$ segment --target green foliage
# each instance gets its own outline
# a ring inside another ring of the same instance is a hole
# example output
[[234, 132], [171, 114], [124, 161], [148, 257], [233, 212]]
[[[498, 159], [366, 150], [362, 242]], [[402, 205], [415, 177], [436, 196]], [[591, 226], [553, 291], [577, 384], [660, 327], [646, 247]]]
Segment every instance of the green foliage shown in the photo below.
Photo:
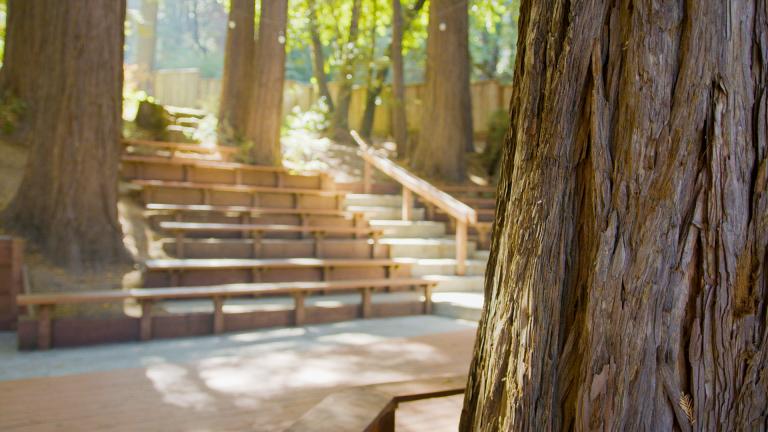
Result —
[[500, 162], [503, 149], [505, 142], [510, 120], [506, 110], [497, 110], [491, 116], [489, 120], [487, 129], [488, 133], [486, 140], [486, 145], [482, 154], [482, 161], [485, 171], [490, 177], [494, 177], [497, 173], [498, 166]]

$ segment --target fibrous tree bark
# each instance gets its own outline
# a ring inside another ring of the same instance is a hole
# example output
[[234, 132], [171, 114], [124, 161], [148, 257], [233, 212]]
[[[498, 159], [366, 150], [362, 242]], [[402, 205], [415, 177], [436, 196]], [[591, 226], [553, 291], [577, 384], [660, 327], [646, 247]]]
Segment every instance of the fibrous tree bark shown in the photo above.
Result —
[[323, 47], [318, 26], [318, 14], [317, 16], [318, 1], [314, 0], [308, 0], [309, 20], [308, 25], [312, 47], [311, 47], [313, 62], [313, 74], [317, 84], [320, 97], [324, 100], [329, 113], [333, 113], [335, 108], [328, 84], [328, 79], [325, 70], [325, 56], [323, 51]]
[[504, 151], [491, 256], [486, 279], [486, 302], [478, 333], [462, 419], [462, 430], [713, 430], [768, 430], [768, 157], [768, 12], [765, 0], [609, 1], [528, 0], [522, 2], [508, 141]]
[[288, 0], [262, 0], [254, 67], [254, 85], [250, 108], [247, 138], [251, 147], [249, 152], [252, 163], [268, 165], [281, 165], [282, 159], [280, 137], [284, 77], [285, 73], [287, 9]]
[[349, 122], [348, 118], [354, 80], [354, 75], [358, 48], [357, 47], [357, 42], [359, 30], [359, 22], [361, 6], [361, 0], [353, 0], [348, 39], [342, 50], [343, 52], [343, 63], [339, 73], [340, 82], [336, 99], [336, 104], [331, 123], [333, 130], [334, 137], [339, 140], [344, 141], [348, 141]]
[[255, 0], [231, 0], [230, 9], [219, 111], [219, 138], [220, 142], [238, 143], [244, 140], [249, 118], [249, 110], [253, 88], [253, 62], [255, 46]]
[[153, 92], [152, 84], [153, 86], [152, 74], [155, 68], [155, 59], [157, 39], [157, 34], [156, 30], [159, 5], [159, 0], [141, 0], [141, 5], [140, 9], [142, 21], [138, 27], [137, 37], [136, 64], [138, 65], [140, 77], [139, 88], [150, 94]]
[[46, 101], [37, 106], [30, 135], [31, 150], [24, 176], [16, 195], [2, 215], [3, 223], [8, 229], [32, 240], [51, 261], [74, 270], [93, 268], [126, 260], [127, 256], [117, 215], [117, 189], [120, 142], [123, 69], [123, 28], [125, 13], [125, 1], [84, 0], [74, 3], [55, 0], [37, 0], [34, 21], [40, 24], [35, 30], [45, 42], [36, 54], [35, 64], [46, 63], [24, 78], [35, 90], [35, 100]]
[[468, 45], [468, 12], [466, 0], [434, 0], [430, 2], [427, 50], [426, 83], [423, 99], [422, 123], [418, 143], [413, 153], [412, 164], [416, 170], [427, 176], [452, 181], [461, 181], [465, 175], [465, 151], [472, 143], [473, 134], [469, 85], [470, 73], [470, 65]]

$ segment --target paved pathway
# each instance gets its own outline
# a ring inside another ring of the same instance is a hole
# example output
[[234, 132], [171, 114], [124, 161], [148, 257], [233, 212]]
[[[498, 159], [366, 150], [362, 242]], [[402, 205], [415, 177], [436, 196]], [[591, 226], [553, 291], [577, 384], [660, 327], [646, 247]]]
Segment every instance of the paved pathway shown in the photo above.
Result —
[[274, 329], [212, 337], [24, 353], [19, 353], [8, 346], [11, 338], [4, 336], [0, 356], [0, 386], [0, 431], [86, 430], [91, 431], [204, 431], [237, 430], [280, 431], [330, 392], [339, 388], [441, 375], [466, 373], [470, 361], [475, 324], [431, 316], [421, 316], [346, 322], [297, 328]]

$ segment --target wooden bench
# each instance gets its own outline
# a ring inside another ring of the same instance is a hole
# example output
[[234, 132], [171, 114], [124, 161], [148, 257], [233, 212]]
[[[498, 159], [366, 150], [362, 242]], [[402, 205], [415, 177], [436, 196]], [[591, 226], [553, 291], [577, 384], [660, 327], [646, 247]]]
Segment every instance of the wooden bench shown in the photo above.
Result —
[[154, 180], [133, 180], [132, 183], [143, 187], [143, 198], [146, 205], [155, 202], [155, 190], [161, 188], [189, 190], [200, 191], [200, 204], [207, 205], [212, 205], [212, 192], [235, 192], [249, 195], [249, 207], [260, 207], [260, 194], [290, 195], [293, 199], [290, 208], [302, 208], [300, 197], [305, 196], [326, 197], [335, 199], [335, 208], [341, 210], [343, 206], [343, 199], [347, 193], [342, 191], [298, 188], [235, 185]]
[[[289, 258], [287, 259], [188, 259], [148, 260], [143, 263], [146, 269], [145, 276], [150, 277], [152, 272], [163, 272], [168, 276], [167, 280], [169, 286], [173, 287], [181, 285], [180, 280], [184, 273], [195, 271], [210, 271], [243, 270], [250, 271], [248, 282], [254, 283], [263, 282], [263, 273], [268, 270], [285, 269], [294, 271], [302, 269], [320, 269], [320, 279], [324, 281], [331, 281], [334, 271], [346, 269], [373, 267], [383, 268], [386, 279], [398, 280], [393, 276], [395, 271], [401, 268], [410, 269], [410, 264], [406, 261], [395, 259], [333, 259], [311, 258]], [[199, 274], [196, 279], [200, 279]]]
[[250, 234], [252, 242], [252, 253], [254, 258], [261, 256], [262, 238], [271, 233], [312, 233], [315, 241], [314, 248], [314, 254], [317, 258], [322, 256], [322, 245], [324, 238], [328, 235], [351, 235], [355, 238], [365, 235], [372, 239], [370, 258], [374, 257], [375, 246], [383, 231], [378, 229], [336, 226], [310, 226], [266, 224], [241, 224], [207, 223], [167, 222], [160, 222], [160, 228], [174, 234], [176, 245], [176, 256], [184, 259], [184, 245], [186, 233], [201, 232], [209, 233], [214, 232], [232, 232], [245, 234]]
[[[165, 168], [169, 166], [180, 168], [175, 181], [204, 183], [206, 171], [214, 171], [213, 178], [218, 179], [223, 175], [231, 177], [231, 184], [238, 185], [264, 185], [264, 179], [258, 174], [267, 174], [272, 187], [284, 187], [287, 183], [286, 179], [296, 178], [309, 180], [316, 178], [316, 188], [331, 190], [335, 188], [333, 180], [328, 174], [320, 172], [310, 172], [294, 173], [283, 167], [245, 164], [233, 162], [218, 161], [184, 158], [165, 158], [153, 156], [125, 155], [122, 158], [122, 173], [125, 178], [133, 180], [152, 180], [147, 174], [148, 169], [154, 165], [159, 165]], [[164, 176], [169, 176], [168, 170], [164, 169]], [[197, 170], [202, 176], [196, 174]]]
[[169, 152], [169, 158], [175, 158], [179, 152], [186, 153], [193, 153], [211, 156], [217, 156], [224, 160], [230, 160], [241, 150], [236, 147], [220, 146], [208, 147], [198, 144], [180, 143], [148, 140], [130, 139], [124, 139], [122, 143], [126, 151], [130, 151], [130, 148], [142, 147], [153, 150], [163, 150]]
[[166, 300], [201, 299], [212, 299], [214, 307], [212, 333], [216, 334], [224, 332], [226, 315], [223, 310], [224, 300], [234, 297], [272, 295], [291, 295], [294, 301], [293, 324], [298, 326], [305, 324], [305, 296], [310, 293], [330, 291], [358, 291], [361, 295], [360, 317], [367, 318], [372, 316], [372, 293], [376, 288], [397, 286], [401, 287], [412, 286], [423, 288], [424, 296], [422, 313], [427, 314], [431, 313], [431, 295], [435, 282], [419, 278], [406, 278], [393, 280], [354, 280], [323, 282], [295, 282], [222, 285], [218, 286], [92, 291], [72, 293], [49, 293], [22, 295], [17, 296], [18, 306], [35, 307], [37, 323], [37, 349], [49, 349], [52, 345], [52, 314], [56, 305], [120, 302], [132, 299], [141, 305], [140, 330], [140, 340], [152, 340], [152, 305], [156, 302]]
[[460, 376], [438, 377], [391, 383], [379, 384], [346, 389], [330, 394], [307, 412], [285, 432], [304, 432], [317, 431], [320, 424], [323, 430], [343, 432], [395, 432], [395, 411], [400, 403], [428, 399], [464, 394], [467, 378], [464, 374]]
[[367, 222], [365, 213], [334, 209], [286, 208], [253, 207], [247, 206], [207, 205], [195, 205], [150, 203], [145, 206], [146, 210], [161, 212], [169, 214], [176, 222], [183, 222], [183, 213], [207, 213], [236, 214], [241, 223], [250, 223], [251, 218], [268, 215], [294, 215], [299, 217], [300, 225], [304, 226], [308, 224], [308, 219], [313, 216], [344, 217], [352, 219], [355, 227], [361, 227], [366, 226]]

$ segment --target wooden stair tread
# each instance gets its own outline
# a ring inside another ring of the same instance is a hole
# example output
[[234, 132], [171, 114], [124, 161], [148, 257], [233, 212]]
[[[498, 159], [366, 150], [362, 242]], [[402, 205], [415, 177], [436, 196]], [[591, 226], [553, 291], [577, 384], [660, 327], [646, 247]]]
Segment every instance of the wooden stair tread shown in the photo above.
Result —
[[150, 203], [145, 206], [147, 210], [168, 211], [188, 211], [211, 212], [223, 212], [261, 214], [294, 215], [292, 214], [307, 215], [349, 216], [362, 215], [365, 213], [345, 210], [331, 209], [291, 208], [280, 208], [262, 207], [240, 206], [218, 205], [190, 204], [172, 204]]
[[216, 168], [234, 170], [246, 170], [264, 172], [271, 172], [288, 173], [299, 176], [314, 176], [320, 174], [317, 172], [304, 172], [298, 173], [292, 172], [284, 167], [261, 165], [256, 165], [215, 160], [192, 159], [186, 158], [170, 158], [154, 156], [132, 155], [122, 155], [122, 161], [127, 162], [152, 163], [172, 165], [186, 165], [204, 168]]
[[160, 228], [168, 230], [185, 231], [259, 231], [282, 232], [321, 232], [350, 234], [371, 233], [376, 233], [381, 234], [383, 230], [366, 227], [361, 228], [337, 226], [309, 226], [278, 224], [247, 224], [213, 223], [181, 222], [172, 222], [166, 221], [159, 224]]
[[127, 299], [148, 300], [181, 299], [219, 297], [259, 294], [289, 294], [302, 291], [304, 292], [334, 290], [356, 290], [364, 288], [373, 288], [416, 285], [423, 286], [428, 285], [433, 286], [437, 282], [423, 278], [400, 278], [398, 279], [378, 279], [301, 282], [250, 283], [187, 287], [157, 288], [120, 290], [87, 291], [72, 293], [52, 293], [26, 294], [17, 296], [18, 304], [23, 306], [47, 304], [47, 305], [60, 304], [92, 303], [127, 300]]
[[248, 185], [241, 185], [214, 183], [208, 183], [156, 180], [148, 180], [139, 179], [135, 180], [131, 180], [131, 182], [140, 186], [149, 187], [163, 187], [193, 189], [207, 189], [238, 192], [257, 192], [282, 194], [300, 194], [309, 195], [332, 196], [346, 195], [345, 191], [283, 187], [258, 186]]
[[124, 139], [121, 143], [125, 146], [139, 146], [155, 148], [174, 149], [180, 151], [184, 151], [204, 153], [237, 153], [240, 149], [236, 147], [221, 146], [211, 147], [206, 147], [199, 144], [182, 143], [163, 141], [146, 140], [136, 139]]
[[367, 266], [397, 266], [409, 263], [393, 259], [378, 258], [374, 259], [345, 259], [333, 258], [329, 259], [313, 258], [260, 259], [232, 258], [224, 258], [220, 259], [174, 259], [148, 260], [144, 262], [147, 269], [152, 270], [197, 269], [221, 269], [244, 268], [271, 268], [312, 267], [344, 267]]

